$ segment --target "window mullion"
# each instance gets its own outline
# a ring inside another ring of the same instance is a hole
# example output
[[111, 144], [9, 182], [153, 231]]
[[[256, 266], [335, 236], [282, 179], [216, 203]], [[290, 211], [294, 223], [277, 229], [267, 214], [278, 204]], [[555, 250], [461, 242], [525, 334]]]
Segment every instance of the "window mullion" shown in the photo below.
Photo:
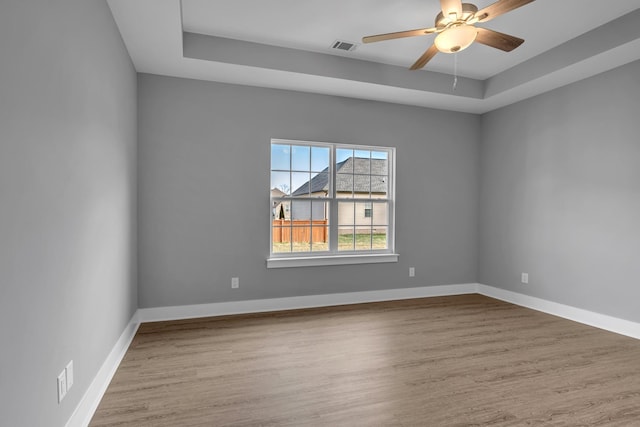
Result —
[[335, 165], [336, 157], [336, 148], [334, 145], [330, 151], [330, 159], [329, 174], [330, 178], [329, 189], [330, 211], [329, 226], [329, 231], [330, 235], [329, 242], [329, 251], [332, 253], [336, 253], [338, 248], [338, 204], [336, 194], [336, 169]]

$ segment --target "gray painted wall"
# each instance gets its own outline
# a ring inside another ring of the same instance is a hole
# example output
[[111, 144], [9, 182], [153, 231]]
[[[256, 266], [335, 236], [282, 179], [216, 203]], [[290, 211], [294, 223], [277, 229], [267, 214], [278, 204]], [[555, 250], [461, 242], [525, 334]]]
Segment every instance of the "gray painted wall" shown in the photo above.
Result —
[[[105, 0], [65, 0], [61, 1], [3, 1], [0, 6], [0, 238], [0, 423], [4, 426], [64, 426], [137, 307], [135, 256], [136, 75]], [[72, 358], [75, 365], [75, 383], [61, 404], [57, 403], [56, 377]]]
[[[475, 282], [477, 261], [478, 147], [479, 116], [342, 98], [140, 74], [138, 80], [139, 154], [139, 298], [140, 307], [151, 307], [382, 289]], [[397, 147], [397, 220], [396, 239], [400, 262], [388, 264], [277, 269], [267, 269], [265, 261], [269, 253], [269, 157], [271, 137]], [[230, 285], [232, 275], [240, 278], [240, 288], [234, 291]], [[408, 278], [409, 266], [416, 266], [416, 278]]]
[[[148, 307], [473, 282], [480, 282], [639, 322], [640, 288], [634, 284], [640, 273], [640, 147], [637, 136], [640, 132], [640, 61], [485, 115], [478, 116], [342, 98], [145, 75], [136, 76], [105, 2], [100, 0], [2, 2], [0, 10], [0, 276], [0, 412], [3, 425], [64, 426], [138, 305]], [[397, 264], [266, 270], [265, 262], [269, 249], [269, 141], [271, 137], [397, 146]], [[72, 358], [75, 363], [76, 383], [60, 406], [56, 403], [56, 376]], [[139, 202], [136, 198], [136, 138], [138, 142]], [[230, 277], [240, 276], [240, 290], [230, 289]], [[530, 285], [519, 284], [521, 271], [530, 273]], [[416, 266], [417, 277], [408, 278], [408, 266]]]
[[[482, 117], [479, 278], [482, 283], [634, 321], [640, 321], [638, 277], [640, 272], [640, 61], [619, 68], [487, 114]], [[520, 284], [520, 272], [529, 272], [529, 285]]]

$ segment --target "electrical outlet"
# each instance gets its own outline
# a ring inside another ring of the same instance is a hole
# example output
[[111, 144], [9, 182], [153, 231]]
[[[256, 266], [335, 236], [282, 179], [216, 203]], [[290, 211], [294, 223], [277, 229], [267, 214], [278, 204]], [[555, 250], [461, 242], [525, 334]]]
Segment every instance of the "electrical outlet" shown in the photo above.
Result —
[[410, 267], [409, 270], [409, 277], [415, 277], [415, 269], [414, 267]]
[[57, 379], [58, 397], [58, 404], [62, 401], [65, 396], [67, 392], [66, 373], [65, 369], [58, 375]]
[[530, 283], [529, 282], [529, 277], [528, 273], [521, 273], [521, 283], [526, 284]]
[[73, 385], [74, 381], [73, 364], [73, 360], [71, 360], [67, 365], [65, 368], [66, 380], [66, 385], [67, 391], [70, 390]]
[[231, 287], [234, 289], [235, 289], [239, 288], [239, 278], [237, 277], [232, 277], [231, 283]]

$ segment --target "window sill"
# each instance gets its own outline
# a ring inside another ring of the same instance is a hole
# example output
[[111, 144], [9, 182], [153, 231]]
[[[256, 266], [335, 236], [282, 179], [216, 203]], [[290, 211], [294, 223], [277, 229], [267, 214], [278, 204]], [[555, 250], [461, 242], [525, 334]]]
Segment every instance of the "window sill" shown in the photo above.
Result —
[[267, 259], [267, 268], [286, 268], [297, 267], [320, 266], [339, 265], [360, 264], [383, 263], [390, 263], [398, 261], [399, 254], [360, 254], [358, 255], [347, 255], [325, 256], [303, 257], [275, 258], [271, 258]]

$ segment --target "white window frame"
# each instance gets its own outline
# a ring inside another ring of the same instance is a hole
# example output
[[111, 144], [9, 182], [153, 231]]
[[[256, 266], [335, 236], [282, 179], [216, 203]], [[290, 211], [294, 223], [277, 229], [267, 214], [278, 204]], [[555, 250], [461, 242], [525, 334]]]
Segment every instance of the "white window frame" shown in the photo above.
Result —
[[[386, 263], [398, 261], [398, 255], [395, 251], [395, 187], [396, 155], [394, 147], [371, 146], [299, 140], [277, 139], [273, 138], [269, 145], [277, 144], [325, 147], [330, 148], [329, 168], [330, 188], [328, 197], [317, 197], [301, 198], [297, 200], [328, 201], [330, 206], [329, 223], [329, 250], [321, 252], [273, 253], [273, 229], [272, 218], [269, 226], [269, 236], [270, 254], [267, 260], [267, 268], [279, 268], [354, 264]], [[347, 201], [364, 202], [371, 199], [344, 198], [336, 197], [335, 184], [336, 180], [335, 155], [337, 149], [377, 151], [384, 151], [388, 153], [388, 181], [387, 197], [384, 201], [388, 203], [387, 222], [387, 248], [380, 250], [368, 250], [338, 251], [337, 247], [338, 237], [338, 203]], [[274, 201], [291, 200], [291, 198], [277, 197], [270, 197], [270, 206], [274, 206]], [[271, 158], [269, 158], [269, 171], [271, 171]], [[268, 181], [271, 185], [271, 177]], [[292, 187], [290, 191], [295, 191]]]

